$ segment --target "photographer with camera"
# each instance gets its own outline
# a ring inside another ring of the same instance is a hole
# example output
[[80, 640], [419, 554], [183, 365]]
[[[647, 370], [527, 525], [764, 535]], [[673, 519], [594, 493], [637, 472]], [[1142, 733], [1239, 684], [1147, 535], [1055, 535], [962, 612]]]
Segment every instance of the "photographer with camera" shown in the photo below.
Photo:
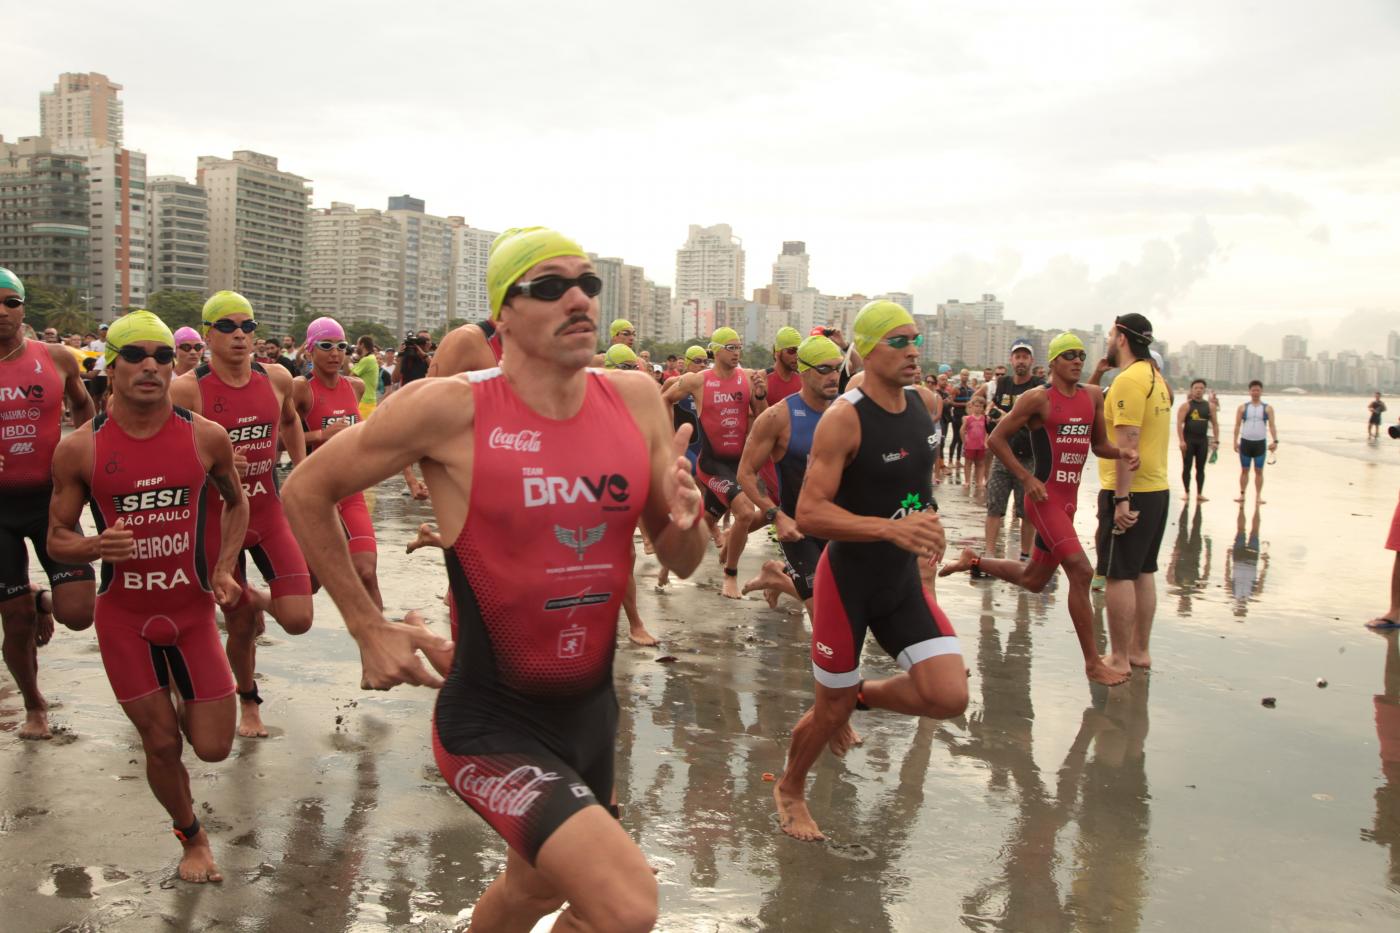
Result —
[[409, 332], [399, 349], [397, 364], [394, 370], [393, 379], [395, 385], [401, 387], [426, 376], [428, 372], [429, 362], [428, 352], [431, 346], [431, 338], [425, 333], [414, 334]]

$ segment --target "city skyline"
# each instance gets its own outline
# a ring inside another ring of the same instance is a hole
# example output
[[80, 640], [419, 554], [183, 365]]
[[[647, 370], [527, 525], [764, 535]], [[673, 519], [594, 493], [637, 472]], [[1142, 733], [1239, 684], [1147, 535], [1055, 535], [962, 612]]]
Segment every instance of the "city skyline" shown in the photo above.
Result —
[[[539, 27], [504, 10], [442, 11], [368, 32], [339, 6], [277, 7], [279, 30], [263, 29], [256, 7], [220, 25], [219, 43], [192, 32], [200, 23], [134, 13], [99, 29], [73, 28], [73, 10], [34, 9], [16, 24], [15, 62], [0, 111], [7, 138], [39, 133], [36, 101], [60, 71], [99, 71], [124, 88], [124, 145], [150, 155], [149, 175], [193, 175], [197, 156], [246, 149], [275, 154], [287, 169], [314, 180], [316, 208], [340, 201], [373, 206], [404, 190], [488, 230], [541, 221], [566, 230], [599, 255], [625, 257], [666, 283], [686, 225], [730, 224], [760, 270], [791, 240], [806, 241], [813, 286], [830, 295], [906, 290], [924, 310], [955, 296], [1002, 295], [1010, 313], [1037, 326], [1090, 326], [1121, 310], [1143, 310], [1177, 346], [1195, 337], [1248, 343], [1273, 356], [1281, 332], [1304, 333], [1318, 349], [1359, 348], [1400, 323], [1390, 258], [1400, 252], [1395, 114], [1400, 99], [1388, 53], [1400, 32], [1400, 11], [1392, 4], [1354, 0], [1337, 5], [1322, 23], [1304, 2], [1271, 4], [1267, 25], [1253, 13], [1200, 2], [1174, 5], [1009, 5], [963, 13], [900, 6], [867, 21], [840, 4], [775, 4], [696, 15], [619, 2], [586, 14], [559, 12], [556, 26], [574, 40], [517, 68]], [[625, 55], [599, 55], [624, 33], [638, 39]], [[248, 43], [261, 49], [258, 69], [236, 67]], [[153, 47], [161, 56], [131, 56], [127, 49]], [[351, 67], [357, 58], [395, 67]]]

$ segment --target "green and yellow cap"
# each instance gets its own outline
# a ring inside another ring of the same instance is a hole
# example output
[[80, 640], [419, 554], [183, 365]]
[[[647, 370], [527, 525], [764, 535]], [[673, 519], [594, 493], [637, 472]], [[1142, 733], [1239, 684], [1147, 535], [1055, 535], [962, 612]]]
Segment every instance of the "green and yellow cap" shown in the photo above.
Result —
[[4, 267], [0, 267], [0, 288], [10, 289], [16, 292], [22, 300], [26, 295], [24, 286], [20, 278], [12, 271]]
[[127, 344], [151, 340], [174, 348], [175, 342], [171, 330], [158, 316], [146, 309], [132, 311], [117, 319], [108, 329], [104, 357], [107, 365], [112, 365], [118, 356], [118, 351]]
[[632, 349], [624, 344], [617, 344], [608, 348], [605, 354], [605, 367], [611, 369], [617, 368], [625, 364], [637, 361], [638, 357]]
[[546, 260], [563, 256], [587, 257], [585, 251], [574, 241], [552, 229], [537, 226], [510, 229], [497, 236], [490, 247], [486, 277], [492, 320], [499, 318], [508, 289], [532, 267]]
[[635, 332], [635, 327], [630, 321], [623, 319], [616, 319], [609, 325], [609, 334], [611, 338], [616, 338], [618, 334], [625, 330], [631, 330]]
[[710, 341], [710, 348], [720, 348], [730, 343], [742, 343], [741, 339], [737, 331], [730, 327], [720, 327], [713, 332]]
[[251, 304], [242, 294], [229, 290], [222, 290], [213, 294], [204, 304], [201, 317], [207, 333], [208, 326], [225, 317], [235, 314], [245, 314], [253, 319], [254, 313]]
[[1086, 350], [1082, 340], [1075, 334], [1071, 332], [1063, 332], [1055, 337], [1049, 344], [1048, 352], [1049, 360], [1053, 362], [1060, 354], [1070, 350]]
[[818, 365], [822, 365], [829, 361], [841, 362], [845, 354], [835, 342], [823, 335], [814, 335], [803, 339], [798, 347], [797, 358], [797, 367], [800, 372], [804, 372]]
[[697, 361], [708, 360], [709, 356], [707, 351], [704, 347], [696, 345], [688, 348], [685, 352], [685, 359], [692, 361]]
[[870, 353], [881, 339], [890, 331], [898, 327], [916, 323], [909, 311], [897, 303], [887, 300], [875, 300], [866, 304], [857, 315], [852, 327], [853, 335], [853, 344], [857, 352], [864, 356]]
[[801, 335], [796, 328], [789, 326], [784, 326], [778, 330], [775, 336], [773, 348], [776, 351], [798, 347], [802, 341]]

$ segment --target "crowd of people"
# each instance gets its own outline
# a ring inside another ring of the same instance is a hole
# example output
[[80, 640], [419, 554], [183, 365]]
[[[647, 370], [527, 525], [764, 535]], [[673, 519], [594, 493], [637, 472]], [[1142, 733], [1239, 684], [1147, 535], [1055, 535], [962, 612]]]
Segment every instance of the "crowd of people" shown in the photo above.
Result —
[[[611, 677], [619, 615], [638, 646], [657, 643], [637, 611], [634, 529], [662, 567], [656, 586], [692, 573], [713, 549], [723, 570], [722, 598], [798, 599], [811, 621], [812, 705], [796, 724], [773, 798], [782, 831], [801, 841], [825, 838], [805, 798], [806, 779], [825, 749], [841, 756], [861, 739], [851, 720], [859, 709], [949, 719], [967, 708], [967, 674], [955, 628], [936, 600], [936, 579], [963, 572], [1041, 591], [1064, 569], [1071, 614], [1089, 681], [1116, 687], [1150, 666], [1158, 552], [1167, 522], [1168, 448], [1175, 436], [1198, 498], [1220, 434], [1217, 402], [1199, 379], [1179, 406], [1154, 354], [1151, 321], [1124, 313], [1109, 328], [1105, 356], [1083, 381], [1089, 351], [1074, 332], [1059, 334], [1040, 363], [1030, 342], [1016, 340], [1003, 367], [922, 373], [920, 328], [905, 307], [882, 299], [865, 305], [850, 329], [779, 330], [768, 368], [744, 368], [742, 336], [726, 326], [678, 356], [653, 363], [629, 321], [614, 321], [599, 352], [599, 278], [583, 247], [552, 229], [523, 227], [499, 236], [486, 270], [492, 317], [433, 338], [421, 331], [390, 351], [322, 316], [309, 324], [304, 341], [257, 339], [257, 310], [239, 293], [218, 291], [204, 305], [200, 327], [172, 331], [153, 313], [133, 310], [93, 337], [107, 386], [94, 396], [72, 346], [25, 336], [23, 282], [0, 269], [0, 414], [9, 444], [0, 457], [0, 567], [5, 660], [25, 699], [24, 738], [50, 735], [36, 656], [58, 622], [76, 631], [93, 625], [113, 694], [141, 736], [149, 782], [183, 848], [178, 875], [191, 883], [221, 879], [181, 761], [185, 741], [204, 762], [226, 758], [235, 735], [265, 737], [256, 672], [257, 639], [270, 619], [292, 636], [313, 625], [313, 591], [324, 586], [359, 646], [367, 690], [412, 684], [438, 688], [430, 741], [444, 780], [509, 845], [506, 867], [473, 910], [473, 929], [524, 929], [567, 902], [561, 929], [646, 930], [656, 922], [657, 885], [645, 858], [619, 822], [613, 770], [617, 709]], [[436, 515], [409, 547], [440, 547], [450, 583], [451, 638], [434, 634], [417, 613], [386, 619], [377, 576], [378, 543], [363, 491], [399, 474]], [[1266, 450], [1277, 448], [1277, 419], [1256, 385], [1235, 419], [1242, 499], [1253, 468], [1258, 499]], [[955, 482], [986, 498], [983, 542], [951, 556], [935, 492]], [[1081, 480], [1092, 460], [1100, 471], [1092, 561], [1074, 528]], [[741, 585], [737, 569], [751, 534], [770, 527], [782, 553]], [[864, 679], [860, 666], [867, 633], [899, 666], [894, 677]], [[1092, 626], [1091, 589], [1105, 588], [1110, 653], [1100, 656]], [[30, 585], [25, 539], [33, 545], [50, 585]], [[1001, 544], [1009, 507], [1021, 521], [1017, 545]], [[284, 452], [293, 465], [280, 490], [274, 474]], [[61, 434], [65, 407], [75, 430]]]

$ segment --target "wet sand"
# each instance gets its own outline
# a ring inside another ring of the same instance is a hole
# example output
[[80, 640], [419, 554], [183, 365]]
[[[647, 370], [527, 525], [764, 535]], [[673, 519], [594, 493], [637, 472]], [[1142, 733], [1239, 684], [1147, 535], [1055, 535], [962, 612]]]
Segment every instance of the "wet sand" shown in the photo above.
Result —
[[[1385, 607], [1392, 554], [1381, 550], [1400, 479], [1393, 450], [1366, 459], [1295, 444], [1270, 471], [1263, 509], [1239, 515], [1230, 456], [1210, 469], [1205, 506], [1174, 504], [1162, 552], [1153, 672], [1117, 689], [1088, 688], [1065, 606], [1065, 585], [1037, 597], [999, 583], [941, 580], [937, 595], [958, 629], [971, 673], [971, 707], [960, 721], [920, 721], [881, 712], [855, 714], [866, 743], [842, 761], [824, 756], [810, 785], [811, 808], [832, 842], [800, 844], [777, 831], [766, 772], [781, 772], [788, 731], [809, 702], [808, 631], [800, 615], [720, 598], [717, 562], [660, 596], [641, 586], [641, 610], [663, 649], [618, 648], [618, 787], [626, 826], [661, 873], [661, 930], [1379, 930], [1400, 921], [1400, 761], [1382, 770], [1379, 722], [1390, 754], [1400, 759], [1400, 651], [1360, 624]], [[110, 695], [92, 634], [60, 630], [40, 658], [58, 737], [40, 744], [16, 739], [22, 703], [0, 672], [0, 893], [6, 930], [457, 930], [503, 860], [504, 845], [448, 790], [431, 761], [428, 690], [361, 693], [357, 654], [327, 598], [318, 595], [316, 628], [294, 639], [272, 627], [258, 658], [269, 740], [237, 739], [230, 760], [212, 765], [185, 758], [226, 882], [197, 887], [173, 881], [179, 848], [145, 782], [138, 739]], [[397, 480], [381, 488], [371, 504], [381, 536], [381, 584], [391, 612], [420, 607], [445, 632], [441, 552], [401, 553], [428, 508], [402, 498]], [[962, 486], [937, 489], [952, 540], [980, 538], [983, 511]], [[755, 535], [740, 572], [749, 576], [772, 547]], [[865, 648], [868, 675], [895, 669], [872, 642]], [[1092, 470], [1077, 523], [1087, 541], [1092, 519]], [[1388, 650], [1394, 666], [1389, 698], [1383, 678]]]

